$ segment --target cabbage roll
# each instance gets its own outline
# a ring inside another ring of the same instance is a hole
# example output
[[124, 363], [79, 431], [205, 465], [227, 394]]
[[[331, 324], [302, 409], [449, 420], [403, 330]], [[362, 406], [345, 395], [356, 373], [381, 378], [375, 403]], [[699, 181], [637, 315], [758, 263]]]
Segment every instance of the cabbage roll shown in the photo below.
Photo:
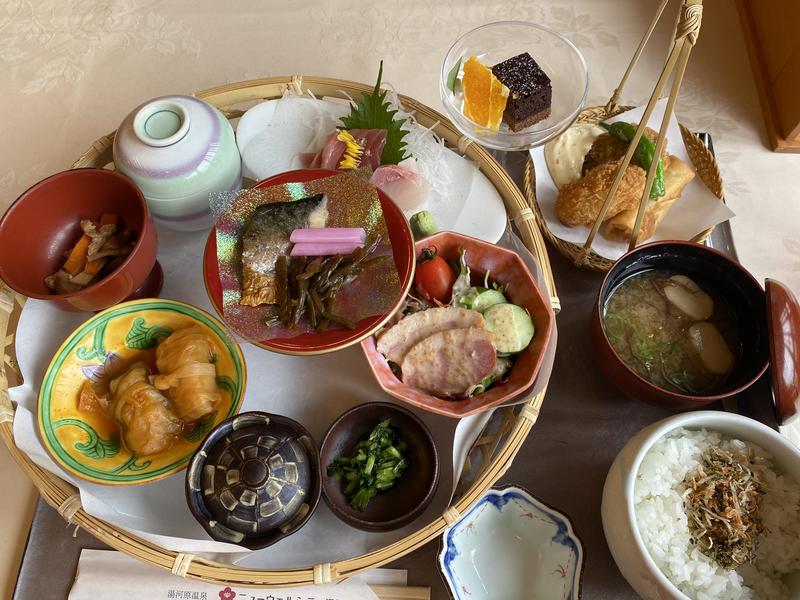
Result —
[[216, 380], [216, 367], [211, 363], [212, 353], [212, 345], [206, 333], [197, 324], [176, 331], [161, 341], [156, 350], [156, 361], [159, 374], [153, 380], [155, 387], [166, 392], [172, 402], [177, 416], [187, 423], [192, 423], [213, 412], [220, 398]]
[[143, 362], [136, 362], [125, 373], [110, 382], [109, 388], [113, 398], [110, 406], [113, 417], [121, 427], [123, 441], [129, 450], [143, 456], [155, 454], [169, 449], [183, 430], [183, 423], [173, 412], [169, 400], [148, 381], [148, 368]]

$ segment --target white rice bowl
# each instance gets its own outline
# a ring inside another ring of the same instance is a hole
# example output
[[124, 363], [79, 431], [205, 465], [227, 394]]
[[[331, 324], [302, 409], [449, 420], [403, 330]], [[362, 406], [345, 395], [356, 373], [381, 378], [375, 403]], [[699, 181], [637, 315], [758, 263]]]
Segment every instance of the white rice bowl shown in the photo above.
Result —
[[755, 561], [734, 571], [723, 569], [691, 543], [687, 517], [683, 507], [684, 478], [698, 466], [706, 449], [715, 445], [732, 450], [732, 439], [716, 432], [679, 428], [671, 431], [655, 442], [641, 460], [633, 491], [633, 504], [636, 523], [643, 542], [652, 559], [665, 576], [685, 595], [695, 600], [776, 599], [789, 598], [789, 589], [783, 579], [788, 574], [800, 571], [800, 484], [776, 470], [767, 451], [754, 444], [746, 442], [763, 461], [758, 468], [762, 475], [766, 490], [760, 513], [766, 532], [760, 537]]

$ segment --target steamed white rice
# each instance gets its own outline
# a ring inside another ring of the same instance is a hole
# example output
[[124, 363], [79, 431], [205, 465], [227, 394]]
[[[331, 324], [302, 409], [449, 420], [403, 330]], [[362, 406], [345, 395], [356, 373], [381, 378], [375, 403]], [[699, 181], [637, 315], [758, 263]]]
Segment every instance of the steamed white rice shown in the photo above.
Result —
[[734, 571], [725, 570], [691, 544], [687, 518], [683, 506], [682, 495], [686, 488], [683, 481], [688, 472], [696, 470], [705, 450], [714, 445], [731, 451], [733, 440], [714, 432], [679, 429], [671, 432], [654, 444], [642, 460], [634, 488], [634, 507], [639, 531], [651, 557], [667, 578], [689, 597], [696, 600], [779, 599], [789, 598], [789, 590], [782, 579], [784, 575], [800, 570], [800, 487], [796, 481], [775, 471], [768, 453], [754, 444], [748, 444], [762, 460], [757, 468], [761, 470], [766, 490], [760, 514], [767, 532], [760, 538], [755, 561]]

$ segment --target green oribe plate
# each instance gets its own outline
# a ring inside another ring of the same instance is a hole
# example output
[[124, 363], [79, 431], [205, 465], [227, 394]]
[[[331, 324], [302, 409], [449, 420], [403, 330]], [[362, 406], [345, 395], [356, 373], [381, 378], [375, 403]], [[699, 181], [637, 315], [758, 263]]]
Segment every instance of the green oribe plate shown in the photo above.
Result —
[[[39, 394], [38, 421], [41, 438], [55, 461], [75, 476], [96, 483], [110, 485], [134, 485], [156, 481], [184, 469], [197, 446], [215, 425], [238, 412], [244, 395], [246, 376], [244, 360], [238, 344], [228, 336], [223, 325], [204, 311], [182, 302], [163, 299], [144, 299], [122, 303], [97, 314], [77, 328], [57, 350], [46, 372]], [[78, 405], [79, 392], [86, 379], [98, 381], [115, 376], [121, 366], [140, 359], [153, 364], [157, 341], [175, 330], [196, 324], [207, 332], [213, 348], [212, 361], [215, 365], [221, 400], [214, 413], [187, 429], [169, 450], [148, 456], [137, 456], [122, 443], [118, 425], [104, 413], [79, 410]]]

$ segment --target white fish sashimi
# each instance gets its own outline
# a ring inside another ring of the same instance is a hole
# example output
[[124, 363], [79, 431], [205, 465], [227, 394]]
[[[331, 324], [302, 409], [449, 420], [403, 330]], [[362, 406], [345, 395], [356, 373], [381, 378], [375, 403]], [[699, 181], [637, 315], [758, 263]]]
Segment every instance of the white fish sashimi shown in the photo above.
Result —
[[304, 167], [303, 156], [320, 150], [327, 134], [339, 124], [340, 117], [349, 113], [349, 107], [345, 104], [294, 96], [288, 96], [277, 100], [271, 100], [257, 105], [246, 112], [237, 126], [237, 142], [242, 158], [245, 176], [255, 180], [261, 180], [281, 172]]
[[403, 212], [409, 218], [415, 213], [425, 209], [430, 190], [430, 185], [427, 181], [417, 170], [416, 159], [409, 158], [402, 161], [397, 165], [383, 165], [377, 168], [370, 179], [371, 183], [384, 192]]

